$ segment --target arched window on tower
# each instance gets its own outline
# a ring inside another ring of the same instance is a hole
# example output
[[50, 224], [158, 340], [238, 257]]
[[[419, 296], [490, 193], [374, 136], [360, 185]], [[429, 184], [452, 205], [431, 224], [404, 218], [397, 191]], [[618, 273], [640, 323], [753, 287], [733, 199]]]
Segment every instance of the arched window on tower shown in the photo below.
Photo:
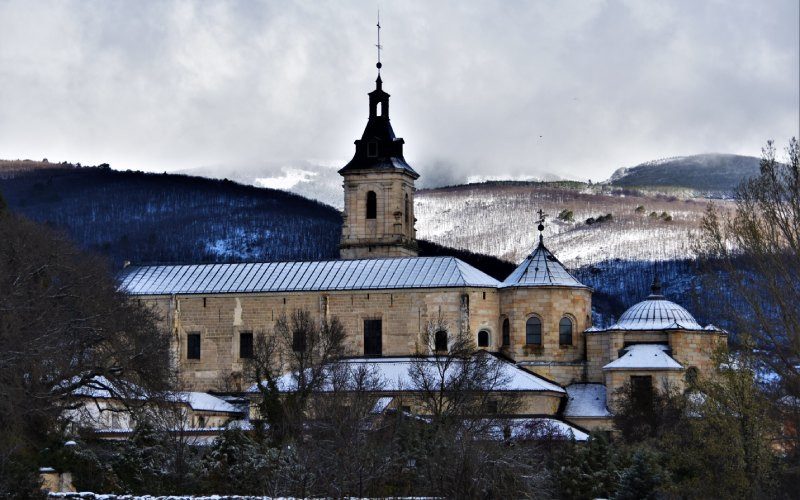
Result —
[[367, 193], [366, 208], [366, 219], [376, 219], [377, 211], [377, 197], [375, 191], [370, 191]]
[[503, 321], [502, 328], [502, 346], [510, 346], [510, 322], [508, 318]]
[[571, 319], [567, 317], [563, 317], [560, 321], [559, 326], [559, 344], [563, 346], [572, 345], [573, 341], [573, 323]]
[[448, 348], [447, 341], [447, 332], [443, 330], [440, 330], [435, 333], [434, 344], [434, 348], [436, 352], [447, 352]]
[[526, 325], [526, 344], [531, 345], [542, 345], [542, 326], [541, 321], [538, 317], [534, 316], [527, 320]]
[[478, 347], [482, 347], [487, 348], [489, 347], [489, 332], [485, 330], [481, 330], [478, 334]]

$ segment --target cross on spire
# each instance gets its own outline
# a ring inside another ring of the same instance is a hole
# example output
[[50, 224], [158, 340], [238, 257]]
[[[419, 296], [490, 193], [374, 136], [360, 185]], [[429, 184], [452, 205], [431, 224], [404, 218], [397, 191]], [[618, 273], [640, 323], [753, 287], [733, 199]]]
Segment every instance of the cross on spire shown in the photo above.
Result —
[[539, 216], [538, 221], [538, 226], [537, 228], [540, 233], [539, 238], [540, 244], [543, 244], [543, 232], [545, 227], [544, 225], [545, 219], [548, 215], [544, 213], [544, 212], [541, 208], [536, 212]]
[[382, 66], [381, 59], [381, 51], [383, 48], [380, 42], [380, 32], [381, 28], [380, 21], [380, 12], [378, 9], [377, 35], [377, 44], [375, 45], [377, 49], [378, 61], [376, 65], [380, 74], [380, 70]]

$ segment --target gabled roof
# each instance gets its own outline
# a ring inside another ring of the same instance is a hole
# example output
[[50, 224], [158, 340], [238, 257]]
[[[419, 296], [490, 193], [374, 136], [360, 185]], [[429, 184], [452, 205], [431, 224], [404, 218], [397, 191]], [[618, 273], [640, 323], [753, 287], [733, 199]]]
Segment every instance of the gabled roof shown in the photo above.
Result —
[[588, 288], [571, 275], [552, 253], [545, 247], [541, 237], [538, 246], [501, 284], [500, 288], [513, 287], [527, 287], [550, 286]]
[[495, 288], [499, 285], [498, 281], [475, 268], [453, 257], [410, 257], [404, 258], [287, 262], [179, 265], [130, 266], [120, 274], [120, 289], [128, 294], [143, 295], [320, 291], [460, 287], [464, 286]]
[[670, 348], [666, 345], [652, 344], [636, 344], [626, 347], [623, 355], [603, 367], [604, 370], [679, 370], [683, 369], [682, 365], [672, 358], [667, 352]]
[[[422, 369], [438, 370], [441, 366], [436, 364], [436, 358], [432, 356], [423, 358], [409, 357], [387, 358], [356, 358], [343, 360], [339, 362], [354, 372], [360, 368], [367, 368], [380, 381], [374, 389], [374, 392], [417, 391], [409, 376], [409, 370], [416, 363], [423, 363]], [[493, 389], [493, 391], [536, 392], [552, 392], [561, 394], [565, 392], [563, 388], [532, 373], [518, 367], [514, 364], [486, 353], [479, 353], [475, 356], [491, 356], [499, 365], [499, 377], [506, 382], [503, 386]], [[281, 392], [294, 390], [296, 383], [295, 375], [289, 373], [281, 376], [277, 381], [278, 388]], [[457, 374], [459, 369], [458, 363], [454, 363], [448, 368], [453, 376]], [[324, 392], [333, 391], [333, 386], [327, 381], [320, 390]], [[257, 385], [250, 386], [249, 392], [257, 392]]]

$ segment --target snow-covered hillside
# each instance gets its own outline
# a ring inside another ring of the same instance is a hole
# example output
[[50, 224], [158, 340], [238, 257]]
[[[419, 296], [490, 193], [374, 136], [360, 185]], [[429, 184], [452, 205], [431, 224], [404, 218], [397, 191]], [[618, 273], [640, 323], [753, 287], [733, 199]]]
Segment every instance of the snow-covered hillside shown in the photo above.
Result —
[[[549, 215], [544, 233], [546, 244], [568, 267], [575, 267], [616, 259], [628, 260], [663, 261], [692, 257], [692, 241], [708, 203], [704, 200], [681, 200], [665, 197], [625, 196], [592, 193], [585, 189], [554, 187], [543, 184], [510, 185], [482, 184], [455, 188], [421, 191], [416, 195], [417, 236], [440, 244], [495, 256], [518, 263], [531, 251], [538, 238], [536, 211], [541, 208]], [[612, 214], [611, 219], [587, 225], [586, 219]], [[732, 205], [726, 202], [713, 201], [724, 210]], [[572, 212], [571, 221], [566, 212]], [[557, 216], [566, 211], [562, 219]]]

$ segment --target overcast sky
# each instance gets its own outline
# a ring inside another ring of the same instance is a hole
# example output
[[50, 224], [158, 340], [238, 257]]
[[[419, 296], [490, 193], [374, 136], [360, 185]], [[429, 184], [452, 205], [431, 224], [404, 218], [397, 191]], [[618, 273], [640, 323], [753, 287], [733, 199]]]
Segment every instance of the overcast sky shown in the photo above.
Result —
[[[391, 117], [395, 132], [406, 140], [406, 159], [431, 183], [458, 182], [471, 178], [540, 176], [546, 172], [567, 178], [603, 180], [619, 167], [669, 156], [717, 152], [757, 155], [767, 139], [774, 138], [782, 148], [800, 127], [800, 9], [798, 0], [472, 1], [380, 1], [385, 89], [392, 95]], [[0, 0], [0, 157], [111, 164], [113, 168], [165, 171], [205, 167], [204, 171], [221, 175], [233, 168], [251, 168], [269, 178], [294, 165], [344, 166], [367, 120], [367, 93], [374, 88], [376, 3], [365, 1], [62, 1]]]

